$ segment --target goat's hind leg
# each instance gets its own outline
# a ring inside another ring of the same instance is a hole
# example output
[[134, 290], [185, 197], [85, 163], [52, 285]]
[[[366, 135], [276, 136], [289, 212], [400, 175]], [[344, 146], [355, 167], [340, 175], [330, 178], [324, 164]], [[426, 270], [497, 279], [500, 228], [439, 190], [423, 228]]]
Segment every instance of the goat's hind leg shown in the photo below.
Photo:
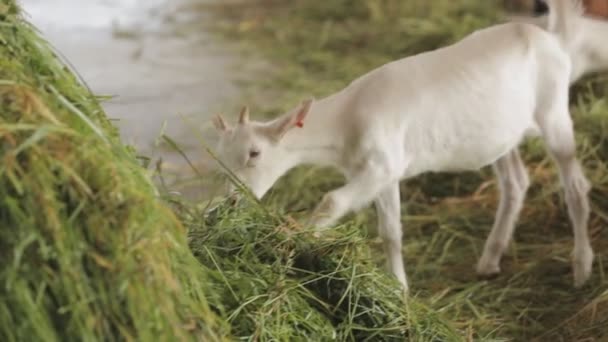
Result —
[[593, 252], [588, 233], [588, 222], [590, 211], [588, 193], [591, 187], [576, 156], [576, 148], [572, 120], [568, 111], [567, 96], [565, 96], [566, 101], [556, 104], [550, 114], [540, 118], [539, 125], [548, 150], [558, 166], [561, 183], [565, 193], [565, 199], [574, 235], [574, 246], [572, 258], [572, 264], [574, 275], [574, 283], [576, 287], [580, 287], [587, 281], [591, 274], [593, 259]]
[[591, 187], [576, 156], [576, 143], [574, 137], [574, 130], [569, 108], [569, 90], [564, 80], [558, 80], [545, 85], [546, 95], [540, 102], [537, 108], [543, 108], [535, 116], [547, 148], [557, 165], [561, 182], [565, 195], [566, 203], [574, 236], [574, 247], [572, 255], [572, 266], [574, 273], [574, 285], [578, 287], [584, 284], [589, 278], [593, 261], [593, 250], [590, 243], [587, 225], [589, 220], [589, 191]]
[[503, 254], [512, 238], [517, 220], [523, 206], [527, 190], [529, 186], [529, 180], [525, 166], [522, 161], [517, 148], [515, 148], [492, 165], [497, 178], [500, 191], [500, 199], [493, 227], [490, 234], [486, 240], [483, 253], [477, 265], [477, 272], [482, 275], [492, 275], [500, 272], [500, 261]]

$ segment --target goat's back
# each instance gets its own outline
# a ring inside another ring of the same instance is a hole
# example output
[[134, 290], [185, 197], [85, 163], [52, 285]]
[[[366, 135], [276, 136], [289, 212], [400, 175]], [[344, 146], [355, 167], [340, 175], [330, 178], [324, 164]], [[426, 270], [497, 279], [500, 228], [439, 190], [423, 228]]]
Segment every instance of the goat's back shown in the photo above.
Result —
[[408, 175], [429, 171], [463, 170], [476, 169], [489, 164], [518, 144], [529, 129], [534, 126], [539, 105], [553, 100], [555, 86], [568, 87], [570, 60], [555, 36], [533, 25], [509, 23], [477, 31], [455, 44], [433, 51], [420, 54], [390, 63], [356, 80], [343, 93], [348, 110], [343, 111], [355, 125], [363, 143], [369, 145], [368, 141], [381, 141], [391, 146], [398, 146], [405, 159], [416, 160], [416, 165], [409, 165]]

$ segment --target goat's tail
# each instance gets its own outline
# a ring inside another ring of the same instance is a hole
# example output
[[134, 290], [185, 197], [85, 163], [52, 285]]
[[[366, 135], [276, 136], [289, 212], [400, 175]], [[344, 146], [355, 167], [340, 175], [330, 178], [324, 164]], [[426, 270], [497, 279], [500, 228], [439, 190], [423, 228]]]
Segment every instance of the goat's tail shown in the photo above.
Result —
[[564, 46], [568, 50], [572, 49], [576, 41], [579, 29], [578, 23], [579, 19], [583, 17], [584, 11], [584, 6], [580, 0], [545, 0], [549, 6], [548, 26], [547, 27], [548, 31], [553, 33], [558, 36]]

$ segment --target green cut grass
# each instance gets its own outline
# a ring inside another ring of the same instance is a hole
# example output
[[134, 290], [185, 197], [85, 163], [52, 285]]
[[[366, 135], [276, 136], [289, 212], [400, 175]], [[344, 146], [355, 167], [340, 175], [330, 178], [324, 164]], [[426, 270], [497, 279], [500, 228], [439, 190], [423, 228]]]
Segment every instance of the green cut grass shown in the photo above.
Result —
[[207, 273], [188, 250], [185, 228], [159, 198], [149, 176], [137, 161], [131, 149], [123, 146], [95, 97], [77, 80], [53, 50], [21, 16], [18, 6], [11, 0], [0, 0], [0, 286], [0, 341], [91, 341], [112, 340], [135, 341], [225, 341], [230, 329], [207, 304]]
[[405, 301], [398, 282], [378, 268], [367, 241], [356, 225], [343, 225], [338, 233], [317, 238], [288, 216], [279, 216], [252, 202], [237, 209], [221, 203], [201, 221], [202, 212], [189, 206], [178, 206], [180, 215], [189, 228], [191, 247], [201, 263], [214, 270], [211, 277], [219, 298], [211, 302], [228, 314], [227, 319], [235, 336], [241, 339], [253, 341], [335, 340], [346, 341], [461, 341], [460, 336], [450, 324], [415, 298]]

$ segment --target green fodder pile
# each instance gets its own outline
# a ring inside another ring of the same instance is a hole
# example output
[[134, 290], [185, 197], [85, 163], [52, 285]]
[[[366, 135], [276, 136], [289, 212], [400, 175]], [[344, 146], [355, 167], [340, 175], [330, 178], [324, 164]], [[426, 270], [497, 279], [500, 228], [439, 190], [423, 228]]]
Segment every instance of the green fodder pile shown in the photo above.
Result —
[[191, 247], [198, 259], [212, 270], [209, 274], [217, 298], [209, 301], [224, 313], [235, 337], [255, 341], [328, 341], [461, 341], [460, 335], [444, 319], [414, 298], [405, 302], [397, 281], [388, 276], [376, 265], [367, 242], [361, 235], [357, 225], [342, 226], [340, 233], [316, 238], [288, 216], [278, 216], [251, 202], [248, 206], [237, 209], [221, 204], [201, 221], [202, 210], [184, 206], [179, 207], [180, 215], [189, 228]]
[[156, 191], [131, 151], [120, 144], [117, 133], [110, 124], [97, 101], [56, 57], [52, 50], [22, 18], [14, 0], [0, 0], [0, 341], [90, 341], [113, 340], [148, 341], [223, 340], [228, 329], [206, 303], [207, 280], [204, 270], [188, 250], [185, 230], [170, 210], [157, 199]]
[[[513, 241], [502, 263], [502, 273], [493, 279], [480, 279], [475, 275], [474, 266], [481, 253], [484, 241], [489, 232], [497, 205], [497, 186], [490, 170], [457, 174], [429, 174], [407, 182], [402, 186], [404, 235], [404, 256], [413, 295], [449, 320], [463, 339], [476, 340], [602, 341], [608, 339], [608, 281], [605, 276], [607, 269], [608, 232], [605, 227], [608, 219], [608, 89], [606, 76], [598, 75], [579, 82], [572, 90], [572, 112], [575, 122], [579, 157], [593, 186], [591, 194], [593, 211], [588, 225], [596, 255], [593, 277], [586, 286], [578, 290], [573, 288], [570, 255], [573, 245], [572, 233], [555, 168], [539, 140], [527, 140], [522, 150], [532, 183]], [[479, 28], [498, 23], [504, 18], [499, 1], [443, 0], [282, 1], [260, 0], [199, 7], [222, 15], [214, 27], [224, 38], [243, 42], [244, 54], [260, 54], [279, 67], [249, 85], [254, 112], [261, 116], [277, 115], [310, 95], [321, 97], [341, 88], [363, 73], [388, 61], [447, 45]], [[303, 167], [289, 172], [263, 201], [266, 207], [278, 212], [304, 214], [310, 212], [323, 193], [342, 184], [344, 180], [331, 170]], [[371, 208], [345, 218], [346, 224], [335, 229], [348, 236], [353, 230], [374, 234], [375, 218]], [[260, 100], [254, 97], [263, 90], [272, 90], [272, 95]], [[380, 265], [384, 258], [379, 247], [372, 258]], [[251, 229], [265, 229], [252, 222]], [[199, 242], [195, 237], [191, 243], [197, 247]]]

